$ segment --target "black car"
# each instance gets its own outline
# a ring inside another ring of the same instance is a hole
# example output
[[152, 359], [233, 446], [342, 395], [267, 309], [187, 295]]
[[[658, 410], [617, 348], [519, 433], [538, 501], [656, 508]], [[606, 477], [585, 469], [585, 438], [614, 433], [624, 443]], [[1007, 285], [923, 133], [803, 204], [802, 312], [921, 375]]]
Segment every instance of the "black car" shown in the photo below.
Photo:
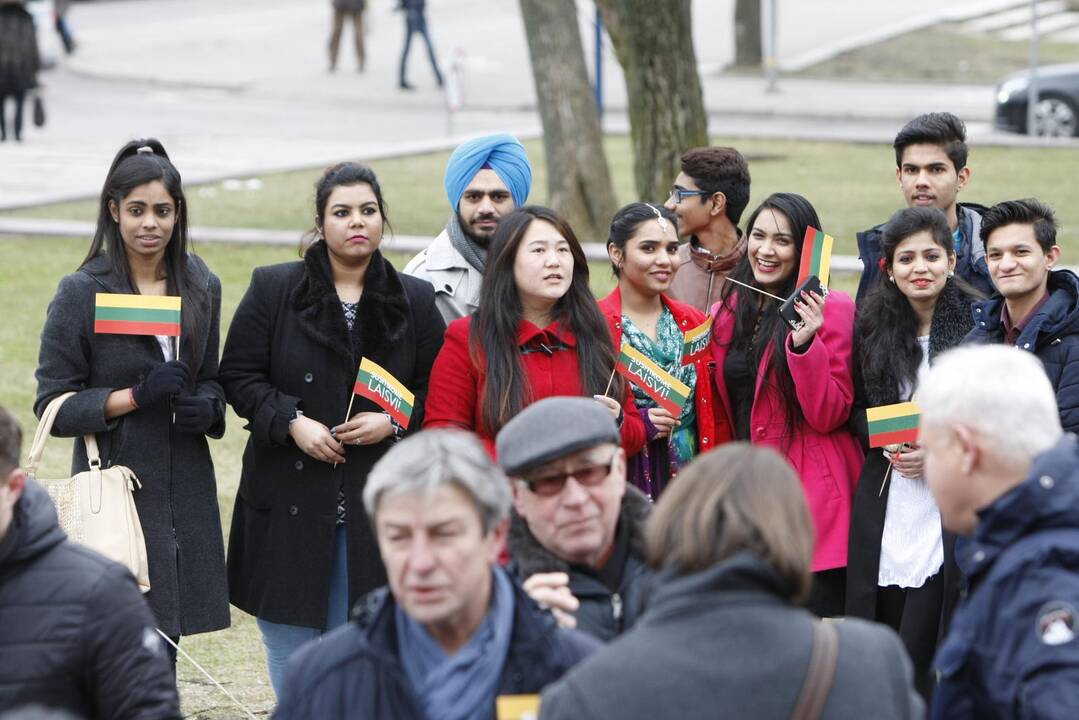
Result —
[[[1041, 66], [1037, 69], [1038, 101], [1035, 107], [1037, 134], [1056, 137], [1079, 136], [1079, 63]], [[1007, 132], [1027, 133], [1027, 116], [1029, 81], [1029, 71], [1021, 71], [1007, 76], [997, 85], [994, 127]]]

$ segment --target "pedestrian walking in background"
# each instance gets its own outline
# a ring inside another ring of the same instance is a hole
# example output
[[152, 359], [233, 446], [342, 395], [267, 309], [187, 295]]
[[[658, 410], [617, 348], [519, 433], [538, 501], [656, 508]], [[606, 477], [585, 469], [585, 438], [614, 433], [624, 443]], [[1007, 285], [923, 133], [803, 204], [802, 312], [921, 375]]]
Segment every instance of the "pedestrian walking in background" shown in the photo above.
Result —
[[854, 360], [856, 399], [851, 425], [856, 428], [867, 455], [853, 501], [848, 561], [846, 614], [885, 623], [898, 632], [913, 662], [917, 689], [929, 703], [935, 683], [931, 670], [932, 657], [945, 630], [957, 597], [957, 571], [954, 560], [955, 536], [942, 530], [939, 511], [924, 478], [924, 449], [915, 445], [869, 450], [865, 409], [908, 401], [914, 398], [922, 378], [942, 352], [960, 344], [973, 325], [971, 305], [980, 295], [954, 273], [956, 258], [952, 233], [943, 212], [933, 207], [911, 207], [898, 212], [885, 224], [881, 247], [886, 280], [874, 288], [857, 311]]
[[669, 210], [642, 203], [631, 203], [617, 212], [611, 222], [607, 248], [618, 285], [599, 305], [607, 320], [616, 349], [627, 343], [691, 389], [679, 418], [660, 406], [646, 393], [635, 385], [632, 390], [645, 427], [647, 442], [643, 450], [629, 460], [628, 476], [631, 483], [653, 500], [657, 499], [670, 480], [695, 456], [731, 439], [730, 427], [722, 410], [714, 412], [712, 373], [709, 369], [710, 356], [706, 337], [702, 342], [703, 351], [695, 361], [687, 363], [683, 357], [685, 334], [697, 329], [707, 322], [709, 316], [690, 305], [672, 299], [667, 293], [681, 265], [676, 215]]
[[287, 660], [300, 645], [346, 622], [349, 609], [360, 596], [385, 583], [385, 575], [360, 498], [371, 467], [407, 431], [372, 401], [361, 397], [351, 401], [361, 359], [372, 360], [415, 395], [409, 430], [422, 424], [429, 374], [445, 329], [429, 283], [398, 273], [379, 251], [388, 223], [380, 184], [369, 167], [347, 161], [329, 168], [317, 182], [314, 211], [316, 240], [306, 248], [300, 261], [255, 269], [230, 327], [222, 360], [221, 380], [230, 403], [248, 423], [249, 433], [233, 515], [228, 556], [230, 599], [235, 606], [256, 616], [266, 650], [271, 683], [279, 694]]
[[1079, 717], [1079, 446], [1074, 435], [1062, 432], [1053, 389], [1036, 357], [1010, 347], [962, 347], [945, 354], [928, 373], [917, 396], [921, 413], [920, 442], [925, 447], [927, 480], [939, 507], [944, 527], [958, 534], [956, 561], [963, 577], [963, 592], [946, 638], [933, 661], [940, 679], [930, 716], [944, 720], [978, 720]]
[[702, 720], [721, 717], [775, 720], [791, 718], [919, 720], [925, 708], [912, 686], [910, 665], [898, 637], [883, 626], [851, 618], [841, 623], [820, 622], [799, 605], [810, 592], [814, 529], [799, 479], [784, 458], [771, 449], [732, 442], [694, 460], [659, 500], [649, 522], [647, 536], [648, 563], [657, 573], [645, 613], [633, 628], [588, 658], [543, 693], [540, 717], [544, 720], [619, 718]]
[[552, 395], [591, 396], [604, 405], [618, 421], [627, 457], [639, 452], [645, 440], [644, 427], [627, 383], [614, 371], [616, 354], [607, 325], [588, 285], [589, 269], [582, 247], [567, 222], [551, 209], [528, 205], [502, 219], [489, 248], [479, 307], [473, 315], [453, 321], [446, 330], [446, 341], [433, 368], [425, 425], [431, 427], [455, 427], [477, 432], [494, 456], [496, 433], [527, 404]]
[[426, 18], [426, 0], [400, 0], [398, 9], [403, 10], [405, 19], [405, 36], [400, 63], [399, 76], [399, 87], [404, 90], [413, 90], [414, 86], [407, 82], [407, 61], [413, 35], [418, 33], [426, 44], [428, 55], [438, 86], [443, 87], [444, 81], [431, 40]]
[[362, 73], [365, 68], [366, 57], [363, 18], [367, 0], [332, 0], [333, 12], [332, 28], [329, 43], [329, 70], [332, 74], [336, 69], [339, 47], [344, 26], [347, 20], [351, 22], [354, 36], [354, 44], [358, 71]]
[[54, 0], [54, 13], [55, 19], [54, 23], [55, 29], [60, 38], [67, 55], [72, 55], [76, 48], [76, 42], [67, 21], [67, 14], [70, 8], [71, 0]]
[[[218, 382], [218, 354], [221, 283], [200, 258], [189, 252], [187, 204], [179, 173], [158, 140], [150, 139], [127, 142], [113, 161], [102, 189], [95, 237], [78, 271], [61, 279], [42, 330], [34, 409], [39, 419], [50, 402], [62, 393], [75, 392], [60, 408], [53, 427], [54, 436], [75, 437], [71, 475], [89, 467], [83, 435], [95, 434], [103, 466], [128, 466], [142, 483], [134, 498], [146, 543], [151, 589], [146, 596], [160, 629], [173, 639], [228, 627], [230, 620], [217, 484], [206, 437], [222, 438], [225, 428], [224, 392]], [[182, 331], [176, 345], [173, 337], [95, 333], [95, 297], [97, 293], [181, 297]]]
[[362, 496], [389, 576], [389, 586], [372, 593], [357, 607], [351, 622], [301, 649], [291, 663], [275, 718], [282, 720], [322, 720], [326, 718], [393, 718], [397, 720], [463, 720], [495, 717], [496, 699], [504, 695], [536, 694], [596, 648], [597, 641], [580, 633], [559, 628], [550, 613], [541, 610], [497, 562], [505, 543], [510, 502], [510, 485], [473, 434], [450, 430], [426, 430], [392, 448], [372, 469]]
[[[0, 406], [0, 619], [0, 717], [53, 717], [52, 712], [71, 711], [71, 717], [144, 718], [181, 718], [177, 695], [163, 641], [155, 634], [153, 617], [128, 569], [66, 539], [47, 491], [19, 470], [22, 434], [16, 420]], [[32, 715], [30, 706], [49, 710]]]
[[[854, 397], [852, 366], [854, 303], [846, 294], [832, 289], [825, 296], [803, 293], [795, 307], [802, 322], [800, 329], [793, 329], [780, 317], [778, 300], [728, 281], [713, 312], [713, 355], [719, 399], [733, 427], [736, 439], [776, 448], [800, 475], [815, 528], [814, 585], [808, 607], [820, 616], [843, 615], [851, 499], [863, 462], [863, 452], [847, 425]], [[783, 299], [794, 294], [806, 228], [821, 228], [816, 211], [804, 197], [788, 193], [771, 194], [750, 216], [746, 256], [729, 277]]]
[[0, 142], [5, 141], [8, 136], [6, 115], [7, 99], [12, 98], [14, 107], [13, 122], [14, 140], [21, 142], [24, 123], [24, 108], [28, 93], [38, 87], [37, 74], [41, 66], [33, 18], [20, 0], [0, 0]]

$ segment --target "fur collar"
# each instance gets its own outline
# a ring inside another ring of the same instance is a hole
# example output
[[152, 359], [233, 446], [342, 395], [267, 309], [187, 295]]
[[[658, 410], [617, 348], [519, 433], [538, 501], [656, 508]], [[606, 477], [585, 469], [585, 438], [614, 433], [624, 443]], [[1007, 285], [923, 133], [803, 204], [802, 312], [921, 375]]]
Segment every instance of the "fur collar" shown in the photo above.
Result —
[[391, 264], [376, 250], [371, 259], [364, 278], [364, 286], [356, 320], [350, 334], [340, 301], [333, 283], [327, 248], [323, 240], [310, 246], [304, 256], [304, 277], [292, 292], [291, 301], [301, 320], [301, 326], [314, 340], [337, 353], [352, 365], [357, 366], [362, 355], [377, 358], [381, 351], [391, 348], [405, 336], [409, 313], [409, 303], [400, 279]]
[[[514, 510], [508, 540], [508, 547], [512, 561], [516, 566], [518, 577], [523, 580], [538, 572], [570, 572], [569, 564], [543, 547], [531, 532], [524, 520]], [[645, 523], [652, 509], [652, 504], [642, 492], [627, 484], [621, 507], [619, 522], [629, 533], [629, 553], [643, 559], [645, 553]]]

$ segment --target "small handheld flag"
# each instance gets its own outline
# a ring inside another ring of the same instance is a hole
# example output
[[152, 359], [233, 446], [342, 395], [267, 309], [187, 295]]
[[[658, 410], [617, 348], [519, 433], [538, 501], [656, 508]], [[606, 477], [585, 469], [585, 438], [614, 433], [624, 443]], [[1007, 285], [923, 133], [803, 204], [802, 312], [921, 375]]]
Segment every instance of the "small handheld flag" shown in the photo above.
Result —
[[658, 365], [627, 343], [623, 343], [616, 368], [633, 383], [647, 394], [661, 407], [667, 410], [676, 418], [680, 416], [683, 407], [687, 401], [690, 393], [690, 388], [664, 370]]
[[890, 405], [868, 408], [866, 412], [870, 447], [881, 447], [898, 444], [916, 442], [918, 434], [918, 426], [920, 418], [920, 410], [915, 402], [907, 402]]
[[829, 279], [831, 255], [834, 243], [834, 239], [819, 229], [808, 227], [804, 239], [798, 276], [796, 286], [801, 286], [810, 276], [815, 275], [819, 278], [822, 286], [827, 287]]
[[96, 293], [94, 333], [111, 334], [170, 336], [179, 337], [181, 333], [181, 296], [153, 296], [129, 294]]
[[688, 365], [698, 360], [707, 354], [711, 337], [712, 318], [710, 316], [703, 324], [686, 332], [684, 336], [684, 341], [682, 357], [682, 365]]
[[414, 394], [402, 385], [394, 376], [374, 362], [366, 358], [362, 358], [354, 387], [354, 394], [370, 399], [385, 410], [398, 424], [407, 429], [414, 405]]

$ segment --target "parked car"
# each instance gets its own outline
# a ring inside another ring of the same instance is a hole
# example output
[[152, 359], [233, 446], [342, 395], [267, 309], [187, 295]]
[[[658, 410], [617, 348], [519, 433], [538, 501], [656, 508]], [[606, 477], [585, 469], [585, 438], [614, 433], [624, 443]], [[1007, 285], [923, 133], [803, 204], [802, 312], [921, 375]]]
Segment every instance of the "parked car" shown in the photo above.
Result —
[[[1079, 136], [1079, 63], [1042, 66], [1037, 69], [1038, 100], [1035, 106], [1037, 135], [1058, 137]], [[1028, 71], [1020, 71], [1007, 76], [997, 85], [994, 127], [1007, 132], [1027, 133], [1027, 113], [1030, 77]]]

